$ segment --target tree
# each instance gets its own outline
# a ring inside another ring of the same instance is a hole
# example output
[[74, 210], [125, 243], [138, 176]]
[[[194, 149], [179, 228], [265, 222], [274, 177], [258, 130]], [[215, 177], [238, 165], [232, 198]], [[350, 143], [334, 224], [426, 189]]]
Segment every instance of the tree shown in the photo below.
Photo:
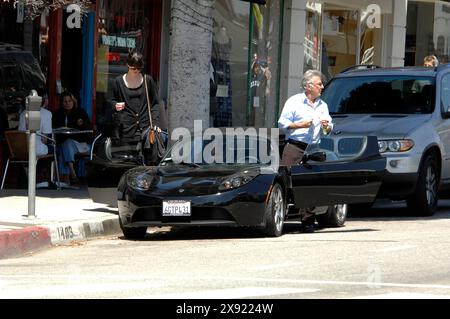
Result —
[[209, 86], [213, 23], [212, 14], [214, 0], [172, 0], [171, 19], [168, 80], [169, 90], [169, 132], [178, 127], [185, 127], [192, 131], [194, 126], [194, 120], [202, 120], [204, 129], [209, 126]]

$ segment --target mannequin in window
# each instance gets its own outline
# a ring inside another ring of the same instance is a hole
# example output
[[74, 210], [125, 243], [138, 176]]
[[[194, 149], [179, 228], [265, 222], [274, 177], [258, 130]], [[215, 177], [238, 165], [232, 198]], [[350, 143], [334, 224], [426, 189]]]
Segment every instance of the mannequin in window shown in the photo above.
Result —
[[230, 63], [231, 57], [232, 40], [228, 33], [226, 28], [223, 23], [216, 28], [213, 35], [212, 54], [212, 58], [211, 62], [217, 78], [216, 85], [217, 83], [217, 91], [215, 97], [217, 105], [217, 111], [215, 114], [211, 113], [213, 120], [213, 125], [217, 127], [228, 127], [232, 126], [232, 102], [231, 98], [232, 94], [231, 71]]

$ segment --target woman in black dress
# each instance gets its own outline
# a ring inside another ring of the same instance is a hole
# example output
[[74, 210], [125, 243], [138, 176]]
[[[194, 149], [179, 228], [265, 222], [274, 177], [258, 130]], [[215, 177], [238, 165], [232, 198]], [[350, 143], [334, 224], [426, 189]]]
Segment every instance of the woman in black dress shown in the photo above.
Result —
[[[157, 88], [153, 78], [149, 75], [144, 76], [141, 72], [144, 65], [142, 53], [134, 50], [129, 53], [127, 60], [128, 72], [115, 78], [113, 92], [113, 98], [112, 102], [115, 128], [114, 137], [121, 145], [137, 145], [141, 142], [142, 134], [150, 125], [148, 106], [144, 80], [144, 77], [147, 81], [148, 95], [151, 105], [152, 125], [159, 131], [159, 100]], [[150, 164], [146, 158], [146, 164]]]

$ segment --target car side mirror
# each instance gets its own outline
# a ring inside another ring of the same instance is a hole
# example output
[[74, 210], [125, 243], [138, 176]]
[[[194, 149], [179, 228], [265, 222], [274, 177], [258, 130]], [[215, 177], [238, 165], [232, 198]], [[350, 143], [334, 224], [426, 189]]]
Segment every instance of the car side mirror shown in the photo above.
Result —
[[317, 162], [322, 162], [326, 161], [326, 153], [322, 151], [318, 151], [310, 154], [305, 154], [302, 160], [302, 163], [305, 163], [311, 160]]

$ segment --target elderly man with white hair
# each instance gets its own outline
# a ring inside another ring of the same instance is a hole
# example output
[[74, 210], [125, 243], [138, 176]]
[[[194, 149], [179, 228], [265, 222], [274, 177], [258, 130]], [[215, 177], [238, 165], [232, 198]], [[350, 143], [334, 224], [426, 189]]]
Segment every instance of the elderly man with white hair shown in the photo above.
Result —
[[[286, 141], [287, 142], [282, 154], [281, 165], [285, 165], [289, 166], [298, 164], [301, 160], [308, 143], [319, 143], [321, 131], [327, 134], [331, 131], [333, 126], [327, 104], [319, 98], [324, 87], [322, 82], [323, 76], [321, 72], [316, 70], [309, 70], [304, 73], [301, 85], [304, 91], [293, 96], [288, 99], [285, 104], [278, 122], [278, 126], [285, 131]], [[302, 216], [302, 226], [304, 232], [314, 232], [315, 214], [303, 209], [300, 212]]]

